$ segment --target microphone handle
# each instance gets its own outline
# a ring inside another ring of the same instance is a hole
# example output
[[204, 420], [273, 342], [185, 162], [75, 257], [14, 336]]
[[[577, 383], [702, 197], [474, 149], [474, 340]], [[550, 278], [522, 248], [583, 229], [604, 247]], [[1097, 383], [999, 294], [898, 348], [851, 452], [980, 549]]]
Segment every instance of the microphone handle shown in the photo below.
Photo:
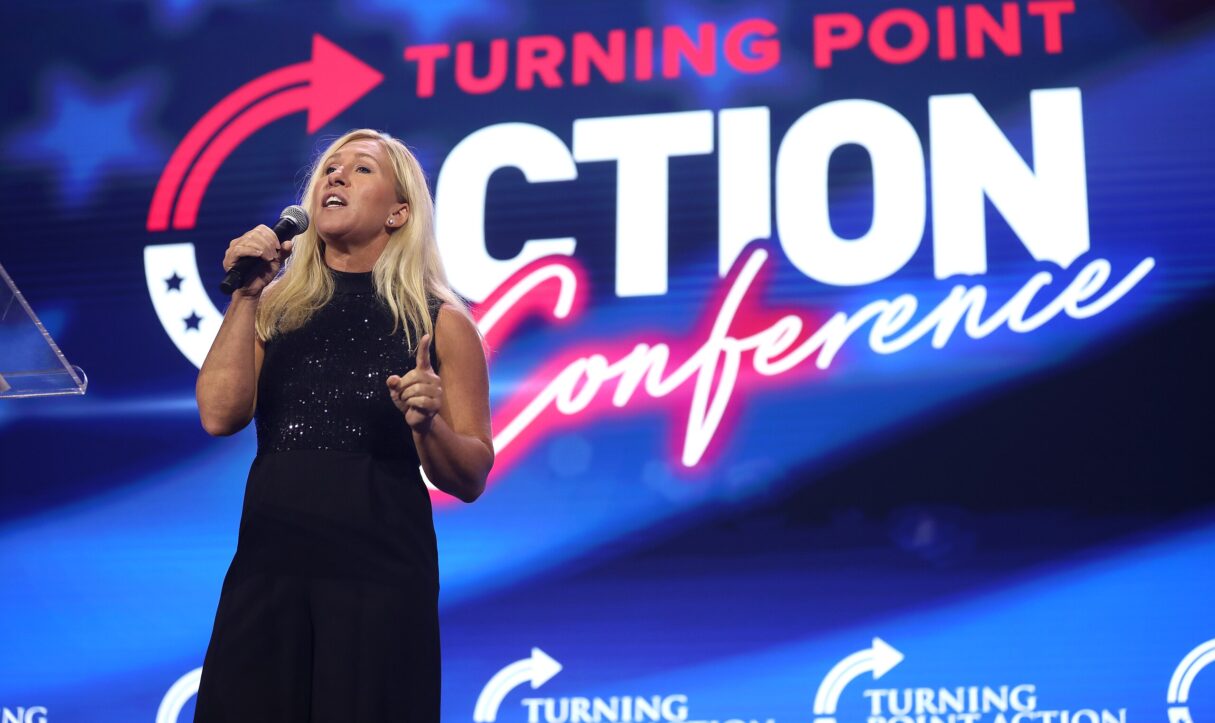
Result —
[[228, 297], [236, 290], [243, 287], [247, 280], [253, 279], [254, 274], [249, 273], [265, 262], [259, 257], [240, 257], [228, 271], [219, 287], [220, 291]]
[[[229, 297], [236, 290], [246, 285], [255, 276], [252, 272], [266, 262], [258, 256], [240, 257], [228, 271], [219, 287], [220, 292]], [[272, 229], [281, 244], [296, 235], [297, 225], [293, 220], [284, 216], [279, 219]]]

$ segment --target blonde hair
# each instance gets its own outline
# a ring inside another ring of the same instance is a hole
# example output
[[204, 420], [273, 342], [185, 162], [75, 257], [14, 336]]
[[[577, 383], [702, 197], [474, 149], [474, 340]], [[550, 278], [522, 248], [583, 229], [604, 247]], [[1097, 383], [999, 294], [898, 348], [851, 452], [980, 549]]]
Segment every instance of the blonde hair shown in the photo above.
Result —
[[[375, 292], [390, 309], [394, 322], [393, 331], [402, 328], [412, 349], [422, 334], [435, 334], [428, 304], [428, 293], [469, 317], [468, 307], [449, 285], [435, 239], [433, 202], [423, 170], [412, 152], [399, 140], [386, 133], [369, 129], [351, 130], [333, 141], [314, 161], [301, 201], [310, 218], [315, 215], [314, 194], [317, 184], [324, 182], [324, 162], [343, 145], [355, 140], [373, 140], [380, 143], [390, 161], [395, 182], [398, 201], [409, 205], [407, 222], [390, 233], [388, 244], [372, 268]], [[277, 333], [298, 329], [332, 298], [335, 284], [323, 258], [324, 243], [311, 225], [305, 232], [295, 238], [291, 255], [257, 308], [256, 333], [265, 342]], [[410, 327], [420, 335], [415, 339]]]

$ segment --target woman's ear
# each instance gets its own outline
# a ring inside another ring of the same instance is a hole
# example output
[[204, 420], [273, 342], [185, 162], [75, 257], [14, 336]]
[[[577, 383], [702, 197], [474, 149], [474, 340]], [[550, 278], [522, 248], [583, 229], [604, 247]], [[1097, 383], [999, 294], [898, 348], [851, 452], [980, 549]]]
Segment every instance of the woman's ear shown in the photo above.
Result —
[[394, 206], [391, 211], [387, 224], [396, 228], [400, 228], [404, 226], [408, 220], [410, 211], [408, 203], [401, 203]]

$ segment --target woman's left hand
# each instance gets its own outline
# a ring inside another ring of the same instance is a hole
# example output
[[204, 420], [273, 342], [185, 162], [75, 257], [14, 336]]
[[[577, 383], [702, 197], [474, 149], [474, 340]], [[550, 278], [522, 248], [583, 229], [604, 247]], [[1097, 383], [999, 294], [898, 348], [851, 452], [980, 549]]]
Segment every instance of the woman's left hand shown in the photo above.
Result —
[[392, 401], [404, 415], [406, 422], [415, 432], [427, 432], [434, 417], [440, 410], [443, 394], [440, 377], [432, 370], [430, 358], [430, 335], [424, 335], [419, 342], [417, 351], [415, 368], [403, 376], [392, 375], [386, 379]]

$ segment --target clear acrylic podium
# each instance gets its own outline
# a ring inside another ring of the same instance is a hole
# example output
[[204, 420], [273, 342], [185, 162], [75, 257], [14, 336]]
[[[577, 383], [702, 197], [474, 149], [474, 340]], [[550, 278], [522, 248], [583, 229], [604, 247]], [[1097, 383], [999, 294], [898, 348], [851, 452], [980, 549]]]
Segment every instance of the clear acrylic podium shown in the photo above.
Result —
[[0, 399], [84, 394], [87, 386], [87, 377], [82, 369], [70, 364], [32, 310], [4, 268], [0, 264]]

